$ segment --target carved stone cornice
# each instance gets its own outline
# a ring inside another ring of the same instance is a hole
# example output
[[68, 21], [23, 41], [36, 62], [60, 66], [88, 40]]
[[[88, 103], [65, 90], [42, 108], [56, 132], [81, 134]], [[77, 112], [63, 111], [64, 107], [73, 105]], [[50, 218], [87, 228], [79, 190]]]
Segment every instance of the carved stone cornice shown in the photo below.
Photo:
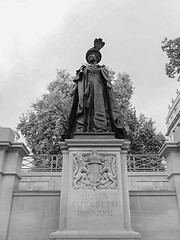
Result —
[[74, 139], [76, 138], [70, 139], [66, 139], [65, 141], [69, 149], [69, 147], [103, 147], [119, 148], [123, 150], [127, 150], [129, 148], [130, 142], [126, 140], [122, 139], [115, 139], [107, 138], [109, 139], [101, 138], [95, 138], [97, 137], [91, 138], [91, 137], [89, 138], [87, 134], [87, 138], [78, 139], [80, 138]]
[[4, 150], [10, 152], [14, 151], [20, 154], [21, 154], [22, 157], [29, 155], [29, 151], [23, 143], [12, 143], [8, 141], [0, 141], [0, 150]]
[[0, 175], [3, 176], [12, 176], [17, 177], [20, 181], [22, 179], [20, 175], [16, 172], [8, 172], [2, 171], [0, 168]]
[[168, 142], [164, 144], [161, 148], [159, 152], [159, 155], [162, 157], [166, 157], [170, 152], [174, 151], [178, 152], [176, 151], [180, 151], [180, 143]]

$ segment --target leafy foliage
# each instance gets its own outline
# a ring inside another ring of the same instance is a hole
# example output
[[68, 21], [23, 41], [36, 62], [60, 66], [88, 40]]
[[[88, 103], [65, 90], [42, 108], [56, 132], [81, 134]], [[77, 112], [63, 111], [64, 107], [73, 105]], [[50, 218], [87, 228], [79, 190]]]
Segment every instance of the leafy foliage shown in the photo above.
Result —
[[177, 39], [171, 40], [166, 38], [162, 41], [162, 45], [161, 47], [164, 52], [166, 52], [167, 56], [169, 60], [169, 61], [165, 66], [166, 75], [171, 78], [173, 78], [178, 74], [180, 73], [180, 38], [175, 38]]
[[[27, 144], [33, 154], [57, 154], [61, 152], [59, 145], [59, 140], [60, 142], [63, 127], [63, 123], [67, 121], [67, 116], [69, 112], [71, 104], [70, 91], [72, 87], [72, 76], [66, 71], [68, 70], [57, 70], [57, 78], [49, 84], [47, 88], [48, 93], [43, 95], [41, 99], [37, 100], [37, 102], [33, 104], [31, 110], [21, 116], [17, 128], [25, 138]], [[148, 119], [142, 113], [138, 118], [134, 107], [133, 109], [130, 102], [134, 88], [132, 83], [128, 74], [124, 73], [120, 73], [115, 76], [115, 71], [110, 70], [114, 90], [116, 98], [121, 110], [123, 120], [128, 133], [128, 138], [131, 142], [131, 152], [136, 153], [157, 153], [164, 140], [164, 136], [160, 133], [157, 134], [152, 119]]]
[[147, 118], [144, 114], [140, 114], [137, 118], [136, 111], [134, 108], [130, 108], [128, 112], [128, 125], [130, 130], [128, 134], [128, 137], [131, 142], [131, 152], [134, 153], [140, 153], [144, 154], [149, 153], [158, 153], [159, 150], [163, 144], [165, 140], [164, 134], [160, 133], [156, 133], [156, 129], [154, 126], [154, 122], [151, 118]]
[[121, 113], [124, 120], [126, 119], [126, 115], [128, 110], [130, 106], [131, 105], [130, 100], [132, 96], [134, 88], [133, 89], [133, 85], [128, 74], [126, 73], [120, 74], [122, 73], [118, 73], [116, 79], [114, 76], [113, 83], [113, 91], [115, 92], [116, 98], [117, 101], [121, 110]]
[[69, 108], [71, 100], [69, 95], [69, 91], [72, 85], [72, 79], [69, 73], [65, 70], [58, 70], [56, 80], [50, 83], [48, 87], [47, 86], [48, 93], [43, 95], [42, 98], [32, 105], [32, 110], [24, 114], [20, 118], [20, 122], [17, 127], [25, 138], [27, 145], [31, 150], [33, 154], [55, 154], [61, 151], [59, 145], [60, 137], [62, 130], [62, 125], [61, 121], [68, 113]]

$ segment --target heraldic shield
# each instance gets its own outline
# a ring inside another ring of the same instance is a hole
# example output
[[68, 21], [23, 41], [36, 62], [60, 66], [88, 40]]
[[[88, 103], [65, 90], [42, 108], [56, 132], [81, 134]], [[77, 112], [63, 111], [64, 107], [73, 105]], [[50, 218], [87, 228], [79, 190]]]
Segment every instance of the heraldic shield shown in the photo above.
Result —
[[106, 155], [98, 154], [97, 151], [94, 151], [90, 154], [86, 154], [78, 153], [74, 155], [73, 164], [73, 188], [76, 189], [94, 189], [92, 190], [101, 189], [116, 189], [117, 187], [116, 161], [116, 156], [114, 155]]

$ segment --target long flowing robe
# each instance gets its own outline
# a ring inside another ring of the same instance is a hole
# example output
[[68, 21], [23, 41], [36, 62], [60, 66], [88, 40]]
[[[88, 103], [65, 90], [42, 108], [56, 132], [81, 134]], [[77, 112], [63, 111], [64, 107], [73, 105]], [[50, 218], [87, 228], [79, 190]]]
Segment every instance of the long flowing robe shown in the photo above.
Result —
[[114, 132], [116, 138], [126, 138], [126, 132], [124, 128], [121, 120], [119, 107], [116, 101], [113, 91], [112, 92], [111, 79], [109, 73], [105, 66], [95, 65], [88, 65], [86, 66], [82, 66], [77, 72], [77, 74], [74, 80], [75, 85], [71, 94], [73, 95], [73, 103], [69, 117], [69, 126], [66, 134], [66, 138], [72, 138], [75, 132]]

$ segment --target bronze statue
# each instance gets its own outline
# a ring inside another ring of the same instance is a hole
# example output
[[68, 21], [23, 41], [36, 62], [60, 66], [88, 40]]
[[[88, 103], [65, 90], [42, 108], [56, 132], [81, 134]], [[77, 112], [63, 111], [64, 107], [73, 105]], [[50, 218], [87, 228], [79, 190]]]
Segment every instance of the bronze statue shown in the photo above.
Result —
[[126, 138], [126, 132], [121, 121], [120, 112], [119, 107], [116, 101], [114, 94], [112, 90], [111, 81], [107, 68], [103, 64], [102, 66], [98, 64], [102, 57], [100, 50], [105, 44], [100, 37], [94, 40], [94, 47], [89, 49], [86, 54], [86, 59], [88, 64], [81, 66], [79, 70], [76, 71], [76, 76], [73, 80], [75, 84], [71, 93], [71, 95], [73, 98], [73, 103], [69, 117], [68, 122], [68, 128], [66, 131], [65, 138], [73, 138], [74, 133], [88, 132], [86, 133], [98, 133], [113, 132], [116, 138]]

